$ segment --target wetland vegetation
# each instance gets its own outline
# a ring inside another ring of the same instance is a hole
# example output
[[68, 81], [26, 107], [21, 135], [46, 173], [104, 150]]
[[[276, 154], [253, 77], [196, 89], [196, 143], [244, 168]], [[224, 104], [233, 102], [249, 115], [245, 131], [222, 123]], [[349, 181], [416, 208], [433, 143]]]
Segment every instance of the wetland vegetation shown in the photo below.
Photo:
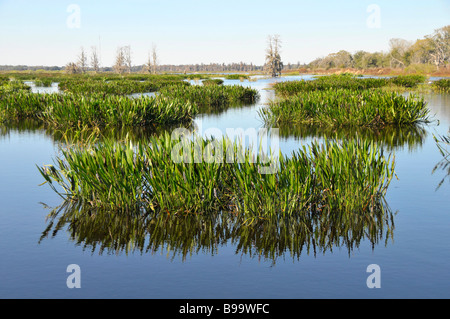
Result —
[[261, 117], [267, 125], [291, 126], [306, 125], [337, 127], [369, 127], [380, 128], [386, 126], [409, 126], [429, 122], [429, 112], [426, 101], [420, 96], [411, 94], [406, 96], [391, 90], [382, 90], [386, 86], [393, 85], [412, 88], [425, 81], [423, 76], [407, 76], [388, 79], [363, 79], [349, 75], [321, 76], [314, 81], [289, 81], [277, 83], [274, 87], [277, 98], [266, 107], [260, 110]]
[[[318, 77], [312, 80], [278, 82], [273, 87], [276, 98], [258, 110], [260, 118], [268, 127], [279, 127], [281, 136], [321, 137], [323, 142], [313, 142], [289, 154], [255, 154], [253, 149], [243, 147], [237, 140], [193, 137], [184, 149], [213, 150], [212, 155], [197, 162], [194, 153], [183, 154], [191, 161], [179, 163], [173, 161], [173, 150], [182, 143], [166, 132], [181, 125], [189, 128], [196, 114], [222, 112], [233, 105], [253, 105], [260, 97], [258, 90], [242, 85], [224, 84], [224, 80], [210, 75], [160, 75], [134, 74], [86, 75], [74, 74], [52, 78], [42, 77], [48, 83], [58, 83], [60, 93], [48, 94], [31, 92], [26, 76], [11, 79], [1, 76], [0, 120], [5, 128], [26, 122], [51, 132], [60, 149], [52, 164], [37, 167], [44, 180], [62, 199], [63, 203], [49, 215], [51, 221], [43, 235], [43, 239], [67, 224], [74, 239], [87, 247], [130, 251], [125, 242], [133, 242], [136, 250], [154, 251], [165, 246], [174, 248], [184, 257], [197, 249], [216, 249], [217, 241], [233, 240], [243, 252], [273, 259], [286, 253], [299, 257], [302, 250], [325, 251], [344, 244], [350, 250], [366, 237], [373, 244], [392, 237], [393, 219], [385, 197], [390, 182], [395, 176], [395, 147], [421, 145], [426, 133], [422, 126], [430, 121], [427, 102], [413, 91], [428, 84], [431, 90], [445, 88], [446, 82], [427, 84], [424, 76], [364, 78], [349, 74]], [[269, 161], [277, 166], [274, 174], [263, 174], [258, 170]], [[114, 230], [114, 237], [104, 236], [104, 227], [116, 227], [119, 220], [124, 225], [133, 225]], [[219, 149], [233, 153], [234, 162], [215, 161], [229, 153], [220, 154]], [[131, 98], [129, 94], [156, 92], [155, 96], [142, 96]], [[243, 79], [242, 75], [227, 75], [226, 79]], [[143, 238], [150, 234], [150, 243], [144, 248]], [[203, 79], [196, 84], [188, 81]]]
[[[188, 148], [191, 152], [183, 155], [189, 158], [180, 163], [174, 162], [173, 151], [180, 142], [166, 135], [151, 138], [146, 144], [110, 141], [80, 146], [75, 144], [61, 150], [62, 156], [55, 159], [55, 165], [40, 167], [40, 171], [46, 182], [67, 201], [78, 201], [95, 207], [123, 211], [140, 210], [184, 214], [190, 213], [203, 214], [219, 211], [229, 211], [253, 220], [270, 216], [289, 216], [312, 211], [323, 214], [343, 214], [351, 212], [369, 213], [378, 207], [394, 174], [394, 162], [391, 156], [385, 157], [383, 150], [373, 143], [352, 140], [347, 142], [328, 141], [322, 145], [314, 144], [288, 156], [280, 154], [275, 164], [278, 168], [274, 174], [261, 174], [259, 168], [267, 164], [267, 159], [260, 155], [256, 156], [248, 149], [242, 149], [239, 143], [225, 139], [212, 141], [203, 139], [188, 142]], [[213, 161], [196, 162], [194, 149], [198, 147], [203, 151], [212, 143], [219, 143], [213, 156], [226, 156], [218, 153], [220, 148], [233, 155], [235, 162]]]

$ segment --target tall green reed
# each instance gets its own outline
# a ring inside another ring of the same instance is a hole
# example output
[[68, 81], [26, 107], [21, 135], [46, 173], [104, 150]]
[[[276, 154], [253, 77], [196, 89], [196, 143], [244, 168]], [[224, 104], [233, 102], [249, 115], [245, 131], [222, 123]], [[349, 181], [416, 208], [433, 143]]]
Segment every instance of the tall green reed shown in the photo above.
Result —
[[[267, 164], [267, 157], [259, 153], [255, 154], [251, 148], [242, 148], [242, 143], [225, 139], [201, 139], [180, 142], [167, 134], [153, 137], [146, 144], [138, 143], [107, 141], [85, 145], [76, 144], [63, 149], [61, 157], [56, 158], [55, 164], [38, 168], [47, 183], [66, 200], [79, 201], [100, 208], [124, 211], [138, 210], [176, 214], [208, 214], [219, 211], [230, 212], [241, 216], [249, 222], [273, 216], [283, 217], [314, 213], [342, 214], [373, 211], [382, 199], [393, 176], [393, 158], [384, 156], [383, 151], [375, 144], [356, 140], [340, 142], [328, 141], [321, 145], [314, 143], [288, 156], [279, 154], [278, 158], [272, 157], [278, 169], [272, 174], [262, 174], [259, 169]], [[175, 154], [187, 149], [183, 162], [174, 159]], [[204, 150], [213, 145], [213, 157], [206, 156]], [[232, 155], [234, 160], [225, 160], [223, 150]], [[196, 157], [196, 149], [201, 150], [202, 158]]]
[[423, 98], [415, 95], [406, 96], [393, 92], [385, 92], [381, 90], [326, 89], [328, 90], [310, 91], [273, 101], [266, 107], [258, 111], [265, 124], [275, 125], [294, 124], [305, 124], [336, 127], [355, 126], [382, 127], [388, 125], [410, 125], [420, 123], [425, 123], [429, 121], [429, 111]]

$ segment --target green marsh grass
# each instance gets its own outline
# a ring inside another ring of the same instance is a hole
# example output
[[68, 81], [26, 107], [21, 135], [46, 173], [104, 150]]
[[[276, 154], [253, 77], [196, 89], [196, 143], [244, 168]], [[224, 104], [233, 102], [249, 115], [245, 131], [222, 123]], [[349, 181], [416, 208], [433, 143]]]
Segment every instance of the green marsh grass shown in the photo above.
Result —
[[43, 94], [24, 92], [20, 92], [13, 94], [7, 94], [0, 96], [0, 122], [13, 121], [25, 119], [34, 119], [54, 127], [100, 127], [111, 126], [122, 127], [159, 125], [189, 122], [197, 112], [197, 107], [184, 100], [176, 99], [168, 99], [160, 96], [150, 97], [131, 98], [124, 96], [101, 94], [73, 94], [69, 93], [63, 94]]
[[221, 79], [206, 79], [202, 81], [202, 83], [204, 86], [211, 85], [221, 85], [225, 82]]
[[303, 124], [336, 127], [383, 127], [387, 125], [410, 125], [428, 122], [429, 111], [424, 99], [415, 95], [410, 95], [406, 97], [395, 92], [387, 92], [380, 90], [329, 89], [325, 90], [307, 91], [271, 102], [268, 106], [258, 111], [265, 124], [274, 125], [298, 125]]
[[450, 92], [450, 79], [441, 79], [433, 82], [432, 85], [433, 90], [439, 92]]
[[287, 97], [305, 92], [314, 91], [318, 91], [334, 89], [349, 89], [357, 91], [375, 89], [385, 88], [389, 90], [399, 90], [414, 89], [423, 84], [428, 77], [421, 75], [405, 75], [388, 78], [362, 78], [351, 75], [347, 75], [338, 75], [320, 76], [313, 80], [287, 81], [277, 83], [273, 86], [278, 96], [283, 97]]
[[200, 107], [207, 107], [224, 108], [237, 103], [254, 103], [259, 97], [259, 92], [254, 89], [237, 85], [215, 85], [199, 86], [193, 85], [195, 86], [167, 86], [162, 88], [159, 92], [162, 96], [169, 98], [177, 98], [182, 99], [199, 106]]
[[249, 76], [244, 74], [227, 74], [229, 75], [225, 75], [225, 79], [232, 80], [240, 80], [249, 79]]
[[[282, 217], [302, 215], [307, 213], [340, 214], [375, 211], [379, 205], [394, 174], [394, 161], [391, 155], [385, 157], [382, 149], [375, 144], [356, 140], [339, 142], [328, 140], [321, 145], [314, 143], [308, 147], [303, 147], [289, 156], [280, 155], [276, 164], [279, 169], [273, 174], [261, 174], [259, 168], [267, 164], [266, 158], [247, 148], [241, 153], [242, 145], [224, 138], [217, 140], [202, 139], [186, 142], [191, 151], [183, 155], [191, 161], [174, 162], [172, 152], [180, 142], [167, 134], [153, 137], [145, 143], [106, 141], [95, 143], [69, 145], [61, 150], [61, 156], [56, 158], [54, 164], [38, 168], [47, 183], [65, 200], [80, 202], [95, 208], [108, 209], [114, 211], [138, 211], [174, 214], [207, 214], [220, 211], [236, 214], [248, 222], [275, 216]], [[203, 150], [213, 142], [235, 155], [235, 161], [196, 161], [194, 147], [200, 145]]]
[[1, 95], [18, 92], [30, 91], [31, 89], [32, 88], [21, 81], [17, 80], [13, 80], [5, 79], [0, 83], [0, 93]]
[[65, 92], [90, 94], [95, 93], [95, 94], [99, 93], [121, 95], [128, 95], [134, 93], [145, 93], [158, 91], [162, 87], [168, 85], [181, 85], [188, 86], [189, 83], [177, 79], [175, 80], [142, 81], [124, 79], [114, 80], [93, 80], [89, 79], [87, 80], [81, 79], [83, 80], [68, 80], [59, 82], [59, 89]]
[[287, 81], [277, 83], [273, 86], [278, 96], [283, 97], [287, 97], [310, 91], [327, 91], [331, 89], [339, 89], [364, 90], [383, 87], [388, 84], [388, 80], [383, 78], [365, 78], [363, 79], [346, 75], [331, 75], [329, 76], [320, 76], [313, 80]]
[[400, 76], [393, 77], [389, 80], [391, 83], [397, 86], [408, 88], [414, 88], [423, 83], [427, 80], [427, 77], [423, 75], [398, 75]]
[[43, 87], [51, 87], [52, 83], [53, 83], [52, 79], [36, 79], [33, 81], [36, 86]]

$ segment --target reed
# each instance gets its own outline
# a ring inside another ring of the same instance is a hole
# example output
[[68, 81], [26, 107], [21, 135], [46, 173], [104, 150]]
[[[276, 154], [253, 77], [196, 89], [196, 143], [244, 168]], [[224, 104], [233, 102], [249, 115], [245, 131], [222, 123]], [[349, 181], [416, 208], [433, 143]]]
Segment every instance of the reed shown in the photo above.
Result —
[[432, 83], [432, 87], [434, 91], [441, 92], [450, 92], [450, 79], [442, 79], [435, 81]]
[[390, 79], [391, 83], [397, 86], [408, 88], [414, 88], [423, 83], [426, 81], [427, 77], [423, 75], [400, 75]]
[[225, 79], [232, 80], [240, 80], [249, 79], [249, 76], [244, 74], [227, 74], [229, 75], [225, 75]]
[[4, 79], [0, 82], [0, 94], [7, 94], [17, 92], [30, 91], [31, 89], [32, 88], [21, 81], [17, 80], [10, 80], [6, 78], [2, 78]]
[[177, 98], [185, 100], [200, 107], [208, 107], [223, 108], [236, 103], [253, 103], [258, 99], [259, 95], [258, 91], [254, 89], [237, 85], [228, 85], [224, 86], [220, 85], [208, 85], [206, 86], [168, 86], [164, 87], [159, 91], [161, 95], [170, 98]]
[[[144, 144], [138, 143], [106, 141], [84, 145], [76, 144], [62, 149], [54, 164], [38, 168], [47, 183], [66, 200], [84, 203], [93, 207], [118, 211], [158, 212], [183, 215], [188, 214], [208, 214], [219, 211], [234, 213], [250, 222], [272, 216], [301, 216], [307, 213], [340, 214], [373, 211], [378, 207], [394, 174], [393, 158], [384, 156], [383, 151], [376, 144], [357, 140], [340, 142], [327, 140], [323, 145], [315, 144], [301, 149], [288, 156], [280, 154], [277, 164], [278, 170], [272, 174], [260, 174], [259, 167], [267, 165], [267, 158], [249, 148], [243, 149], [239, 142], [226, 140], [195, 139], [185, 142], [189, 149], [183, 162], [173, 161], [173, 153], [181, 143], [167, 134], [153, 137]], [[222, 149], [235, 155], [235, 162], [197, 160], [195, 148], [205, 149], [212, 144], [219, 146], [216, 150]]]
[[129, 98], [125, 96], [98, 94], [90, 94], [86, 96], [82, 94], [41, 94], [25, 92], [19, 92], [14, 94], [8, 94], [0, 96], [0, 122], [28, 119], [34, 119], [54, 127], [104, 127], [108, 126], [127, 127], [158, 125], [189, 122], [197, 112], [197, 107], [183, 100], [175, 99], [168, 99], [160, 96], [152, 97]]
[[320, 76], [313, 80], [290, 81], [280, 82], [275, 84], [274, 87], [278, 96], [287, 97], [304, 92], [334, 89], [350, 89], [359, 91], [364, 90], [377, 89], [385, 87], [392, 90], [399, 89], [413, 89], [418, 87], [418, 85], [424, 83], [427, 77], [422, 75], [403, 75], [390, 78], [362, 78], [351, 75], [343, 74], [339, 75]]
[[35, 85], [41, 87], [51, 87], [53, 80], [51, 79], [38, 79], [40, 78], [36, 79], [35, 78], [34, 83]]
[[65, 92], [91, 94], [99, 93], [121, 95], [128, 95], [134, 93], [144, 93], [157, 91], [167, 85], [181, 85], [188, 86], [189, 82], [183, 82], [178, 79], [174, 80], [166, 80], [138, 81], [125, 79], [107, 80], [102, 80], [83, 79], [79, 80], [67, 80], [59, 82], [59, 89]]
[[211, 85], [222, 85], [224, 81], [221, 79], [206, 79], [202, 81], [202, 83], [204, 86]]
[[314, 91], [320, 91], [334, 89], [341, 89], [364, 90], [376, 88], [380, 88], [388, 84], [388, 80], [381, 78], [361, 78], [345, 75], [332, 75], [328, 76], [320, 76], [313, 80], [287, 81], [277, 83], [273, 86], [278, 96], [285, 97], [296, 95], [300, 93]]
[[308, 91], [279, 100], [273, 101], [266, 107], [260, 110], [259, 113], [264, 122], [271, 125], [302, 124], [337, 127], [359, 127], [363, 126], [374, 127], [383, 127], [387, 125], [409, 125], [428, 122], [429, 111], [423, 98], [413, 95], [406, 97], [394, 92], [385, 92], [381, 90], [326, 89], [328, 90]]

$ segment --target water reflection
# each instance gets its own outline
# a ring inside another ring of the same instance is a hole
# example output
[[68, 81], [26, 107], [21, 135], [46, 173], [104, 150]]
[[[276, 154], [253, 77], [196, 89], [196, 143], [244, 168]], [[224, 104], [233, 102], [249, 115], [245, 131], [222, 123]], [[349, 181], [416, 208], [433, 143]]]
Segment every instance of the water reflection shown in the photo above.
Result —
[[194, 122], [169, 126], [168, 125], [162, 126], [140, 127], [124, 128], [118, 127], [94, 128], [90, 127], [61, 129], [50, 126], [35, 120], [22, 120], [0, 124], [0, 139], [9, 137], [13, 133], [32, 133], [43, 132], [48, 136], [56, 143], [67, 143], [85, 142], [94, 136], [96, 140], [108, 139], [117, 140], [122, 140], [127, 139], [133, 142], [143, 142], [148, 141], [150, 137], [163, 134], [165, 132], [171, 132], [176, 128], [181, 127], [193, 130]]
[[409, 151], [415, 151], [422, 147], [428, 134], [426, 128], [420, 125], [406, 127], [386, 126], [381, 129], [371, 128], [334, 128], [305, 125], [300, 126], [283, 126], [279, 127], [280, 136], [286, 138], [295, 137], [296, 139], [317, 138], [335, 138], [341, 140], [360, 139], [375, 142], [389, 150], [396, 150], [400, 148], [407, 147]]
[[221, 246], [232, 244], [236, 254], [259, 258], [275, 263], [280, 258], [290, 257], [295, 260], [299, 260], [302, 253], [313, 254], [332, 252], [334, 248], [347, 248], [349, 254], [363, 242], [371, 244], [372, 249], [383, 240], [386, 246], [393, 237], [394, 225], [394, 215], [386, 203], [381, 201], [379, 208], [369, 214], [356, 213], [349, 215], [313, 212], [289, 218], [276, 217], [258, 220], [250, 224], [232, 213], [220, 213], [203, 215], [199, 214], [182, 216], [171, 214], [124, 214], [90, 209], [75, 203], [66, 202], [48, 215], [47, 226], [43, 232], [39, 242], [57, 236], [59, 232], [68, 232], [72, 241], [85, 250], [102, 254], [165, 253], [172, 259], [179, 258], [184, 261], [187, 257], [197, 254], [216, 254]]

